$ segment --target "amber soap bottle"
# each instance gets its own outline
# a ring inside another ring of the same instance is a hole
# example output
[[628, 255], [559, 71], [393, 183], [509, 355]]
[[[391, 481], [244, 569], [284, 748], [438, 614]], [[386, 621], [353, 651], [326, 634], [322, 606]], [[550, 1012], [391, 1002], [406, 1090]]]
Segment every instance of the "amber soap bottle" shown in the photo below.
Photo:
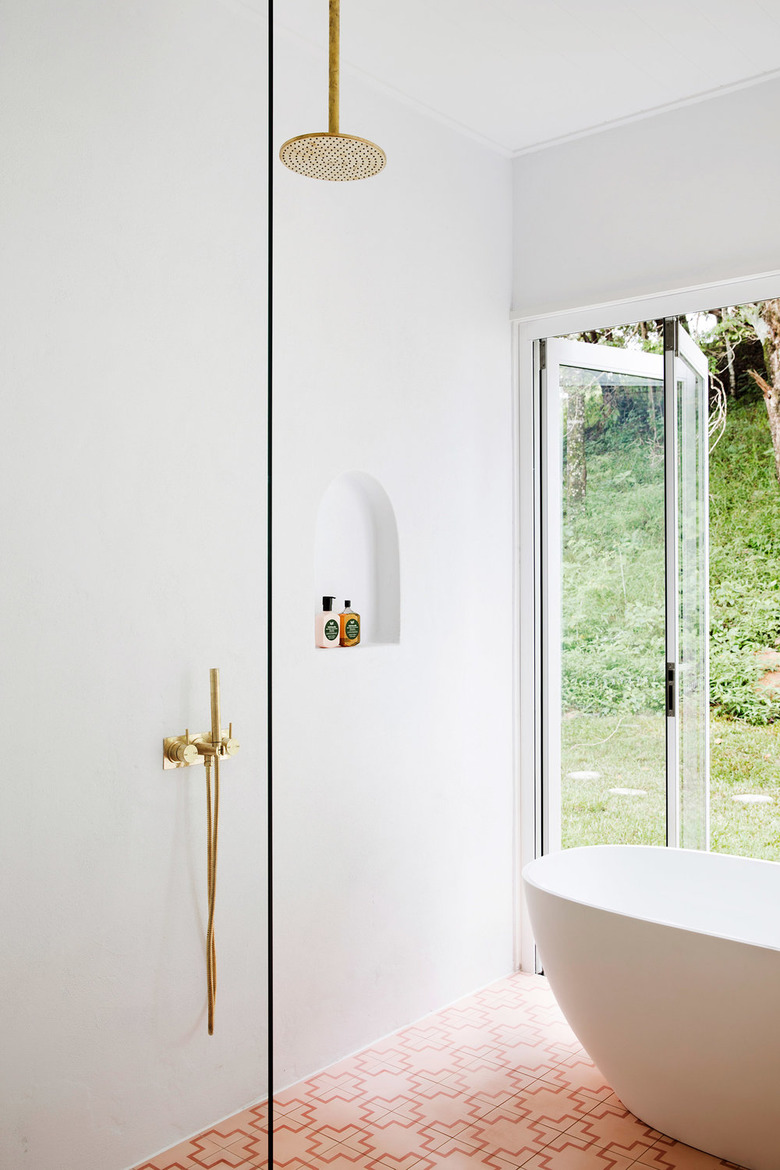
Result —
[[357, 645], [360, 641], [360, 615], [352, 610], [350, 600], [345, 600], [345, 610], [339, 614], [340, 624], [340, 646], [345, 647]]

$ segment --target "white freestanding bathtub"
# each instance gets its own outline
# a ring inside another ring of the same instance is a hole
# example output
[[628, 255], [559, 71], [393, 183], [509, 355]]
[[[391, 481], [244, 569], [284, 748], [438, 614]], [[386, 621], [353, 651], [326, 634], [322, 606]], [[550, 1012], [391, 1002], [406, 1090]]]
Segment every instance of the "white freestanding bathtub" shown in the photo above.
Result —
[[780, 1170], [780, 864], [685, 850], [635, 846], [596, 846], [563, 851], [535, 860], [522, 870], [531, 920], [546, 976], [572, 1029], [626, 1107], [648, 1125], [680, 1141], [753, 1170]]

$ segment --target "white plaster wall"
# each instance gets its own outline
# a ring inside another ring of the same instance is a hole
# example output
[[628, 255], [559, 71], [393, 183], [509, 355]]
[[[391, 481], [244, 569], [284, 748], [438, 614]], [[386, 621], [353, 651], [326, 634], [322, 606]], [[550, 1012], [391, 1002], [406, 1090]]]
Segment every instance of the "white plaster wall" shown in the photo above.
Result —
[[[0, 705], [4, 725], [0, 828], [1, 970], [0, 1166], [15, 1170], [120, 1170], [263, 1095], [265, 1080], [264, 574], [265, 300], [264, 22], [243, 4], [211, 1], [4, 0], [1, 116], [3, 301], [0, 613]], [[206, 897], [203, 769], [162, 773], [162, 736], [209, 725], [208, 668], [222, 668], [223, 716], [233, 720], [242, 753], [224, 769], [217, 919], [219, 990], [214, 1038], [206, 1035], [204, 949]]]
[[780, 103], [780, 81], [775, 80], [520, 157], [514, 161], [514, 309], [525, 316], [780, 269], [780, 229], [777, 212], [777, 193], [780, 182], [780, 153], [776, 148]]
[[[279, 168], [276, 175], [275, 400], [277, 534], [276, 543], [275, 935], [276, 1069], [280, 1087], [512, 970], [512, 523], [510, 341], [510, 163], [345, 74], [341, 91], [341, 128], [379, 142], [389, 155], [386, 172], [366, 182], [316, 183]], [[373, 475], [389, 494], [399, 527], [402, 641], [396, 645], [319, 652], [313, 648], [313, 567], [316, 519], [321, 497], [335, 476], [352, 469]], [[277, 39], [277, 147], [286, 137], [325, 127], [327, 81], [321, 59], [279, 32]]]

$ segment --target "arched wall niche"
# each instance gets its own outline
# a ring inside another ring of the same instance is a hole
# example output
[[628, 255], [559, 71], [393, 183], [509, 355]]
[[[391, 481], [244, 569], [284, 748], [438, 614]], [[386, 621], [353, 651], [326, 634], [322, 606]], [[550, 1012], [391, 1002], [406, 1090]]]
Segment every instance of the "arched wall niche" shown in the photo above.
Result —
[[336, 595], [336, 609], [341, 610], [345, 599], [350, 599], [353, 607], [361, 616], [361, 645], [400, 643], [400, 570], [398, 532], [394, 510], [387, 492], [375, 478], [361, 471], [349, 471], [337, 476], [326, 489], [319, 507], [316, 529], [314, 567], [315, 609], [320, 610], [322, 595]]

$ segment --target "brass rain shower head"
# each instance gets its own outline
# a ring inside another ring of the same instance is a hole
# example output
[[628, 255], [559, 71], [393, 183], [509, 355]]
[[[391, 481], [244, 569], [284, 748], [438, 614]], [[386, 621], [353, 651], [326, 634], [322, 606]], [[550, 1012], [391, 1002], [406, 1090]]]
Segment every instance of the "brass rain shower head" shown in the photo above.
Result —
[[316, 132], [295, 137], [285, 142], [280, 151], [280, 159], [291, 170], [313, 178], [332, 181], [345, 181], [363, 179], [379, 173], [386, 164], [386, 155], [378, 145], [365, 139], [339, 132], [339, 14], [340, 0], [329, 0], [329, 126], [327, 132]]

